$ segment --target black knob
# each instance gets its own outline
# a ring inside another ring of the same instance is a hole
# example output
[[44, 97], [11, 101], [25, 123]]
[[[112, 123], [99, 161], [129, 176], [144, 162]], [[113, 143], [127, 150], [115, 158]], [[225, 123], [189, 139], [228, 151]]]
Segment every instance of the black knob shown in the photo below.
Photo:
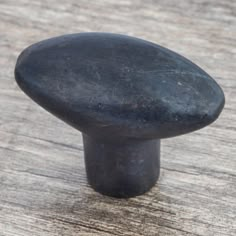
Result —
[[160, 139], [184, 134], [204, 127], [216, 120], [224, 106], [224, 95], [221, 89], [211, 77], [197, 66], [185, 58], [167, 49], [153, 43], [136, 38], [122, 35], [105, 33], [81, 33], [52, 38], [35, 44], [24, 50], [18, 58], [15, 70], [15, 77], [18, 84], [23, 91], [36, 102], [47, 110], [83, 133], [85, 160], [88, 181], [95, 190], [101, 193], [116, 197], [130, 197], [142, 194], [151, 188], [158, 179], [160, 167]]

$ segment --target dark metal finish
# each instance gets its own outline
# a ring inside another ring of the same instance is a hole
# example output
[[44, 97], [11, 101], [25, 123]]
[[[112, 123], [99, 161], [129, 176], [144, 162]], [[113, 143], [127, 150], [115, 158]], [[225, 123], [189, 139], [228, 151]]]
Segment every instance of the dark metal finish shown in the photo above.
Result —
[[160, 140], [128, 140], [120, 142], [109, 142], [101, 140], [96, 140], [86, 135], [83, 135], [84, 148], [85, 154], [85, 160], [87, 176], [89, 182], [94, 189], [99, 192], [110, 196], [119, 197], [131, 197], [142, 194], [149, 190], [156, 182], [159, 176], [160, 166]]
[[53, 38], [33, 45], [24, 50], [17, 60], [15, 71], [15, 78], [21, 89], [36, 102], [50, 112], [82, 132], [84, 137], [85, 157], [88, 179], [93, 188], [99, 192], [116, 197], [129, 197], [142, 194], [153, 186], [159, 175], [159, 140], [187, 133], [204, 127], [216, 120], [224, 106], [224, 95], [222, 90], [208, 74], [187, 59], [165, 48], [147, 41], [123, 35], [103, 33], [82, 33]]

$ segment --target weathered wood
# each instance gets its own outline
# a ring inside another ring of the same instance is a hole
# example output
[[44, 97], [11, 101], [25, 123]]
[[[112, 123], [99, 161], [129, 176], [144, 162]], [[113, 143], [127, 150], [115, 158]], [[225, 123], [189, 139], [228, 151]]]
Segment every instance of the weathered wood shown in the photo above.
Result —
[[[236, 92], [235, 69], [236, 49], [236, 2], [232, 0], [211, 0], [207, 1], [199, 0], [179, 1], [175, 0], [161, 1], [114, 1], [100, 0], [96, 1], [78, 0], [58, 1], [0, 0], [0, 45], [1, 49], [0, 60], [0, 107], [1, 111], [0, 124], [0, 236], [77, 235], [199, 235], [213, 236], [236, 235]], [[88, 186], [84, 169], [83, 150], [80, 133], [52, 116], [36, 105], [21, 92], [14, 81], [13, 71], [16, 57], [24, 47], [39, 40], [62, 34], [83, 31], [101, 31], [123, 33], [147, 39], [172, 49], [191, 59], [212, 75], [223, 88], [226, 96], [226, 106], [220, 118], [209, 127], [190, 134], [172, 139], [162, 140], [162, 162], [161, 177], [158, 184], [148, 194], [127, 200], [120, 200], [102, 196], [96, 193]]]

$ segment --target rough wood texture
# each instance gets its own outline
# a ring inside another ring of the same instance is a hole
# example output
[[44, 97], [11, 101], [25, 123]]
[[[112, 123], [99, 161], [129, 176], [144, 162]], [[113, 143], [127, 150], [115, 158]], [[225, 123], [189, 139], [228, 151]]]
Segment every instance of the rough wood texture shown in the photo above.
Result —
[[[177, 0], [137, 1], [123, 0], [119, 1], [55, 0], [48, 1], [12, 0], [0, 0], [0, 67], [0, 106], [1, 110], [0, 125], [0, 236], [93, 235], [184, 235], [213, 236], [236, 235], [236, 86], [235, 76], [236, 44], [236, 2], [232, 0], [195, 0], [181, 1]], [[220, 118], [209, 127], [191, 134], [162, 141], [162, 165], [160, 181], [150, 192], [142, 196], [126, 200], [119, 200], [99, 195], [88, 186], [84, 169], [83, 150], [80, 133], [55, 118], [35, 104], [21, 92], [14, 81], [13, 70], [17, 56], [24, 47], [39, 40], [62, 34], [83, 31], [101, 31], [122, 33], [132, 35], [153, 41], [176, 51], [191, 59], [212, 75], [223, 88], [226, 96], [226, 106]]]

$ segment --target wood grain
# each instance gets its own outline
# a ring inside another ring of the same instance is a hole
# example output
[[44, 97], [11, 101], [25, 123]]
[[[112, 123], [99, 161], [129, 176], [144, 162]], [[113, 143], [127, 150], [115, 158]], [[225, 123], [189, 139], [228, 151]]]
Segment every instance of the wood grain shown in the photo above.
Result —
[[[190, 0], [186, 1], [172, 0], [156, 0], [138, 1], [124, 0], [117, 1], [99, 0], [94, 1], [80, 0], [34, 0], [0, 0], [0, 107], [1, 111], [0, 122], [0, 236], [27, 236], [120, 235], [162, 235], [187, 236], [191, 235], [202, 236], [236, 236], [236, 82], [235, 77], [236, 45], [236, 0]], [[190, 134], [162, 141], [162, 168], [159, 183], [145, 195], [127, 200], [120, 200], [106, 197], [94, 192], [87, 184], [84, 166], [82, 141], [80, 133], [73, 129], [43, 110], [21, 92], [14, 81], [14, 68], [17, 55], [28, 45], [43, 39], [58, 35], [85, 31], [97, 31], [123, 33], [143, 38], [170, 48], [191, 59], [213, 76], [222, 87], [226, 96], [226, 107], [219, 119], [209, 127]]]

